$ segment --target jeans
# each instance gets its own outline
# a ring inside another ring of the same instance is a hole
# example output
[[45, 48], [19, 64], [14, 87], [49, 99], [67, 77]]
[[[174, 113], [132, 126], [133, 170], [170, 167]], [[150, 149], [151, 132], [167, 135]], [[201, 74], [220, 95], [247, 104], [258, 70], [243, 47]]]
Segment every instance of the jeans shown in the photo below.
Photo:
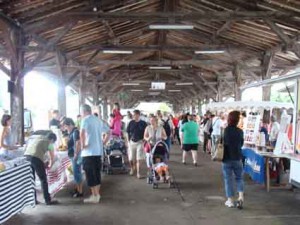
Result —
[[[48, 185], [46, 172], [44, 163], [43, 162], [43, 161], [36, 157], [30, 156], [26, 156], [28, 162], [29, 161], [31, 163], [32, 171], [33, 169], [34, 181], [35, 179], [35, 173], [37, 174], [41, 182], [42, 189], [44, 198], [46, 203], [48, 203], [52, 200], [51, 199], [48, 189]], [[37, 196], [35, 191], [35, 199], [37, 203]]]
[[221, 136], [219, 135], [212, 135], [212, 147], [211, 151], [212, 155], [215, 153], [218, 141], [219, 141]]
[[179, 132], [179, 128], [177, 126], [175, 129], [174, 140], [176, 137], [180, 146], [181, 144], [180, 136]]
[[[74, 178], [74, 182], [75, 180], [76, 184], [80, 184], [82, 181], [82, 170], [81, 172], [82, 163], [78, 163], [78, 159], [77, 157], [75, 161], [74, 158], [71, 158], [73, 172]], [[79, 155], [78, 157], [80, 157]]]
[[237, 192], [244, 192], [243, 170], [243, 166], [241, 161], [225, 161], [227, 162], [223, 162], [222, 167], [224, 179], [225, 186], [225, 190], [227, 198], [231, 198], [235, 196], [234, 187], [233, 174], [235, 175], [235, 179], [237, 187]]
[[165, 142], [167, 145], [170, 152], [171, 146], [171, 138], [169, 135], [165, 141]]
[[209, 139], [209, 134], [208, 133], [204, 132], [204, 138], [203, 147], [203, 151], [206, 152], [207, 151], [207, 147]]

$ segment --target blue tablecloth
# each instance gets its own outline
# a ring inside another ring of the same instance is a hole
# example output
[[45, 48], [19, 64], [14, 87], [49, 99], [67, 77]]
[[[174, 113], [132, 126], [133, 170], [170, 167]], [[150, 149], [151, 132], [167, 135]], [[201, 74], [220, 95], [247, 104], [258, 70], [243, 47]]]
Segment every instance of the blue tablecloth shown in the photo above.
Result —
[[253, 181], [258, 182], [256, 183], [264, 184], [265, 182], [265, 162], [264, 157], [256, 153], [255, 150], [248, 148], [243, 148], [242, 151], [245, 161], [244, 168], [244, 172], [248, 174], [249, 174]]

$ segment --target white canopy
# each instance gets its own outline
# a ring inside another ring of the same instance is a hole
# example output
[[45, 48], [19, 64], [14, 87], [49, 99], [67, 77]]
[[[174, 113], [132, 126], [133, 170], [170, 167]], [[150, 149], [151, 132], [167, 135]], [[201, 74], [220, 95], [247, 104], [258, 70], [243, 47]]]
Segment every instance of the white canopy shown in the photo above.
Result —
[[289, 109], [293, 109], [294, 107], [292, 103], [283, 103], [264, 101], [238, 101], [234, 102], [218, 102], [207, 105], [207, 110], [213, 111], [220, 110], [248, 110], [246, 109], [255, 110], [259, 110], [263, 109], [270, 110], [274, 108], [280, 108]]

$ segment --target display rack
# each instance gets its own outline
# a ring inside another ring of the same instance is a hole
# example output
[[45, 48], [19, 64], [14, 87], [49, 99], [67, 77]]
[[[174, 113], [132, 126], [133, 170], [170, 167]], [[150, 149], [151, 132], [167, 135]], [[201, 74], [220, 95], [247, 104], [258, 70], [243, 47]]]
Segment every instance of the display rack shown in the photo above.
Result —
[[261, 118], [260, 115], [248, 115], [246, 120], [246, 124], [244, 127], [244, 143], [247, 144], [253, 144], [253, 146], [256, 142], [257, 137], [259, 132], [260, 118]]

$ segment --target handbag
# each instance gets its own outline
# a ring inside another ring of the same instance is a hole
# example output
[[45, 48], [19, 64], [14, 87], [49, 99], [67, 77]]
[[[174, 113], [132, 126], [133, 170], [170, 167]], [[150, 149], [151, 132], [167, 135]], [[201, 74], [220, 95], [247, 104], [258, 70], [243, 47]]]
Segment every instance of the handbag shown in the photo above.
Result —
[[150, 153], [151, 151], [151, 146], [149, 142], [145, 141], [144, 144], [144, 152], [146, 153]]
[[223, 160], [224, 156], [224, 144], [223, 142], [224, 136], [222, 133], [220, 140], [217, 145], [216, 149], [212, 156], [212, 161], [216, 161], [221, 162]]

